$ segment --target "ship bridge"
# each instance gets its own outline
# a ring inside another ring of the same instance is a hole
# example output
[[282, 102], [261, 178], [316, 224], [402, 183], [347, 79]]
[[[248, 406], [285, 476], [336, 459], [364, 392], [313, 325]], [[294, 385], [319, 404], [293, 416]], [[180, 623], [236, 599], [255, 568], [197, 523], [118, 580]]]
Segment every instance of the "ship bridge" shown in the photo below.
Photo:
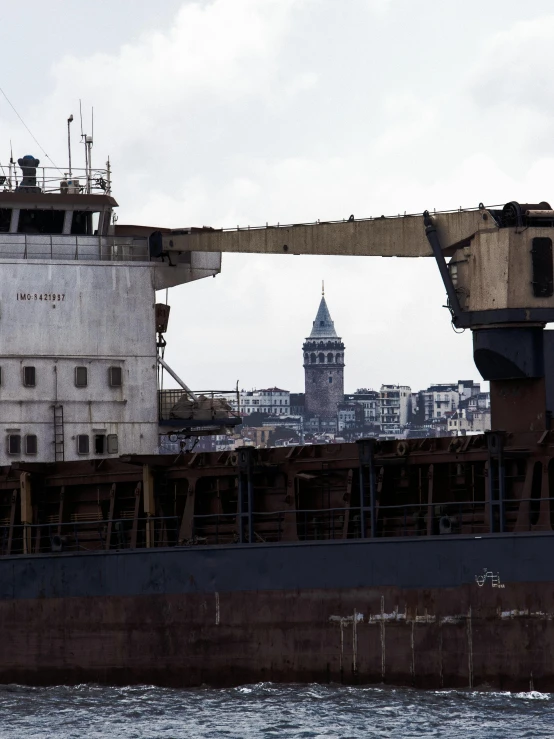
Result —
[[39, 167], [39, 160], [28, 154], [18, 160], [20, 173], [14, 163], [0, 177], [0, 408], [0, 464], [44, 462], [109, 457], [129, 453], [154, 453], [158, 447], [160, 412], [157, 389], [156, 291], [220, 273], [221, 255], [191, 251], [171, 256], [158, 253], [149, 246], [149, 236], [159, 228], [114, 224], [114, 209], [119, 205], [113, 196], [110, 164], [104, 169], [73, 169], [67, 174], [55, 168]]

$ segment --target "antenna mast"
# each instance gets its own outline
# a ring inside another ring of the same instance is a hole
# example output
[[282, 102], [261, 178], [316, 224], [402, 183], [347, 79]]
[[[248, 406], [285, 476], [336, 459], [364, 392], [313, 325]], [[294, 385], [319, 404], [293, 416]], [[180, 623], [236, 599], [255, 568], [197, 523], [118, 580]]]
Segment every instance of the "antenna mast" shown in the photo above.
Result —
[[[82, 109], [81, 100], [79, 100], [81, 131], [81, 139], [85, 146], [85, 160], [86, 182], [86, 192], [90, 194], [91, 190], [92, 169], [91, 164], [91, 152], [93, 144], [93, 135], [88, 135], [83, 132], [82, 113]], [[92, 132], [94, 126], [93, 109], [92, 107]]]
[[68, 148], [69, 170], [69, 178], [73, 177], [72, 176], [72, 171], [71, 148], [70, 125], [73, 120], [73, 114], [70, 114], [67, 120], [68, 140]]

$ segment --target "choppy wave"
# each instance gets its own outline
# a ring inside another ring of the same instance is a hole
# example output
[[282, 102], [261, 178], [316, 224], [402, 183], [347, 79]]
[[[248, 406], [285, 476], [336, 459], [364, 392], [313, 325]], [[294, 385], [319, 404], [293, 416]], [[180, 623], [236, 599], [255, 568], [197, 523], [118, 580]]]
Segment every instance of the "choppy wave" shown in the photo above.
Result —
[[223, 690], [200, 688], [192, 690], [164, 689], [153, 686], [111, 687], [87, 684], [68, 687], [34, 688], [16, 685], [0, 686], [0, 738], [25, 737], [30, 739], [54, 736], [58, 739], [113, 737], [131, 739], [246, 739], [261, 737], [284, 739], [381, 739], [392, 737], [411, 739], [426, 737], [487, 739], [525, 737], [536, 739], [552, 737], [554, 721], [554, 695], [537, 692], [521, 693], [462, 691], [423, 691], [377, 687], [352, 687], [320, 685], [281, 685], [262, 683]]

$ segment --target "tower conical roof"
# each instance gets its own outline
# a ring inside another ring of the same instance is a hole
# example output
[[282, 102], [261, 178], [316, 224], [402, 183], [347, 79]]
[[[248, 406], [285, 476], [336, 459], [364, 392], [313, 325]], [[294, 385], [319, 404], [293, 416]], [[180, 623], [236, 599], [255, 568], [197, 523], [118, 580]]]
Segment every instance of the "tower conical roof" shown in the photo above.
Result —
[[313, 327], [309, 338], [338, 338], [337, 334], [334, 327], [334, 323], [331, 318], [327, 304], [324, 296], [322, 296], [318, 311], [315, 319], [313, 323]]

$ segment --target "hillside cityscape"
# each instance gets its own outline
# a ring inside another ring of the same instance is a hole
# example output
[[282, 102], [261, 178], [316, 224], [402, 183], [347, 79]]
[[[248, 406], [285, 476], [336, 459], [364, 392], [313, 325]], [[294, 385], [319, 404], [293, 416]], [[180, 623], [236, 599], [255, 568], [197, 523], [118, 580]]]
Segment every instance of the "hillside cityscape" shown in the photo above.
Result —
[[[302, 347], [305, 378], [304, 392], [296, 393], [277, 386], [259, 389], [239, 390], [218, 395], [243, 422], [230, 432], [197, 437], [193, 442], [195, 451], [225, 451], [244, 446], [262, 447], [351, 442], [361, 438], [398, 439], [471, 435], [490, 430], [490, 393], [482, 391], [480, 383], [472, 380], [459, 380], [431, 385], [417, 391], [406, 385], [383, 383], [379, 389], [359, 388], [349, 394], [344, 391], [345, 345], [337, 333], [323, 292], [311, 330]], [[184, 442], [173, 435], [162, 439], [161, 452], [175, 453], [184, 447]]]

